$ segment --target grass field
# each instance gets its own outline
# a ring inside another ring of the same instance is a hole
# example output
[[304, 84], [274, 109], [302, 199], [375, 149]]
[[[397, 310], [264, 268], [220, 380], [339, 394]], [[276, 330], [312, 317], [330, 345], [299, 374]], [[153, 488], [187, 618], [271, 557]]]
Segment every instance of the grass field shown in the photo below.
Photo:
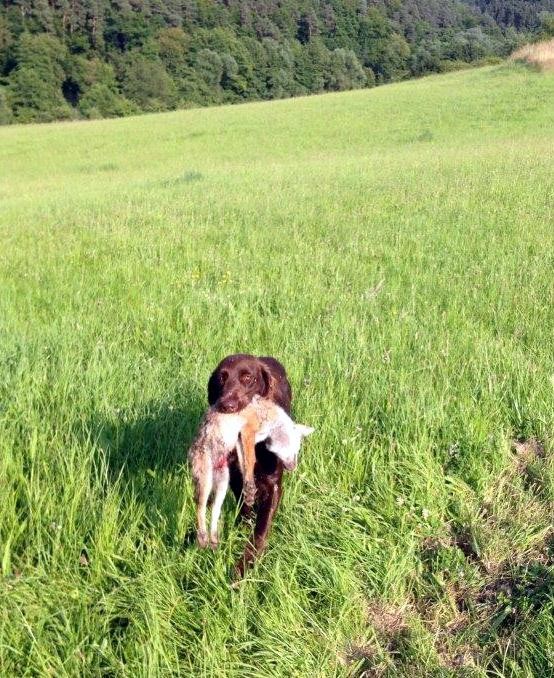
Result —
[[[554, 676], [554, 404], [554, 103], [554, 77], [511, 64], [432, 77], [366, 91], [108, 121], [2, 128], [0, 135], [0, 672], [4, 676]], [[248, 533], [234, 523], [235, 507], [230, 497], [225, 504], [222, 545], [218, 553], [199, 552], [191, 542], [194, 512], [185, 452], [204, 408], [206, 379], [219, 358], [236, 351], [275, 355], [285, 363], [293, 385], [295, 418], [318, 429], [303, 448], [299, 469], [285, 478], [285, 492], [267, 552], [237, 591], [229, 587], [229, 573]]]

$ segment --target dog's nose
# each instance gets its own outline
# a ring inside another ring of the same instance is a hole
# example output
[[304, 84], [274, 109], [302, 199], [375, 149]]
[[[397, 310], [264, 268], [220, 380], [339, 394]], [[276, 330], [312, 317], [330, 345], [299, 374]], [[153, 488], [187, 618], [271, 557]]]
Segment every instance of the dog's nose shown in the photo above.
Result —
[[223, 413], [234, 413], [238, 411], [238, 402], [235, 400], [223, 400], [218, 403], [218, 410]]

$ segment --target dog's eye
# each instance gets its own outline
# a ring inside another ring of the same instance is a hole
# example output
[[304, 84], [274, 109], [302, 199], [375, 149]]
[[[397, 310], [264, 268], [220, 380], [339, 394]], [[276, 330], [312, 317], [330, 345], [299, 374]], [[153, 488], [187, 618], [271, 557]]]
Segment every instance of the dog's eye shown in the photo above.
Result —
[[247, 373], [246, 373], [241, 376], [241, 381], [245, 384], [250, 384], [254, 382], [252, 381], [255, 381], [251, 375]]
[[228, 376], [227, 372], [222, 372], [220, 375], [220, 381], [223, 385], [225, 383], [228, 377]]

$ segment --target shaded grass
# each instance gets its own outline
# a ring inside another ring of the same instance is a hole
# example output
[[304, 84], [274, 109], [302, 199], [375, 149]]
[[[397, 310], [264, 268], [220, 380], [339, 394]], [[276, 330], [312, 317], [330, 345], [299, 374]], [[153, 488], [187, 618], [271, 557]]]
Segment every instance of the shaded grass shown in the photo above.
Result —
[[[499, 66], [346, 94], [109, 121], [0, 129], [2, 251], [0, 255], [0, 503], [1, 507], [0, 672], [9, 675], [373, 675], [547, 675], [552, 669], [552, 429], [553, 423], [552, 172], [554, 79], [523, 68]], [[218, 359], [237, 350], [278, 356], [288, 367], [295, 395], [294, 416], [318, 428], [304, 447], [299, 471], [290, 475], [267, 554], [237, 592], [228, 587], [229, 569], [244, 545], [245, 529], [234, 525], [235, 506], [227, 500], [221, 551], [204, 554], [192, 547], [193, 506], [184, 454], [204, 407], [205, 382]], [[543, 454], [519, 453], [516, 444], [539, 440]], [[398, 628], [382, 623], [376, 612], [398, 619]]]

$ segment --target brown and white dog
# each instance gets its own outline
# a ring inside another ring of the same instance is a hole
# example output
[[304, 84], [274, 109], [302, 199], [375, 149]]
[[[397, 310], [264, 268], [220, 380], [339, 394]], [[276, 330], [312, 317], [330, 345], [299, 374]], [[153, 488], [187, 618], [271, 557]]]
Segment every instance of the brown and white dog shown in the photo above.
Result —
[[[218, 412], [237, 412], [247, 406], [256, 394], [275, 402], [290, 416], [292, 393], [285, 369], [279, 361], [271, 357], [258, 357], [247, 354], [234, 354], [223, 359], [215, 369], [208, 381], [208, 401]], [[255, 514], [255, 523], [253, 539], [247, 546], [244, 553], [237, 566], [237, 575], [243, 575], [245, 568], [253, 563], [256, 557], [266, 546], [268, 534], [281, 498], [282, 488], [283, 463], [268, 448], [264, 441], [256, 444], [254, 473], [256, 496], [254, 508]], [[229, 455], [230, 486], [238, 502], [243, 494], [243, 480], [236, 451]], [[242, 516], [248, 517], [253, 510], [244, 503], [241, 509]]]

